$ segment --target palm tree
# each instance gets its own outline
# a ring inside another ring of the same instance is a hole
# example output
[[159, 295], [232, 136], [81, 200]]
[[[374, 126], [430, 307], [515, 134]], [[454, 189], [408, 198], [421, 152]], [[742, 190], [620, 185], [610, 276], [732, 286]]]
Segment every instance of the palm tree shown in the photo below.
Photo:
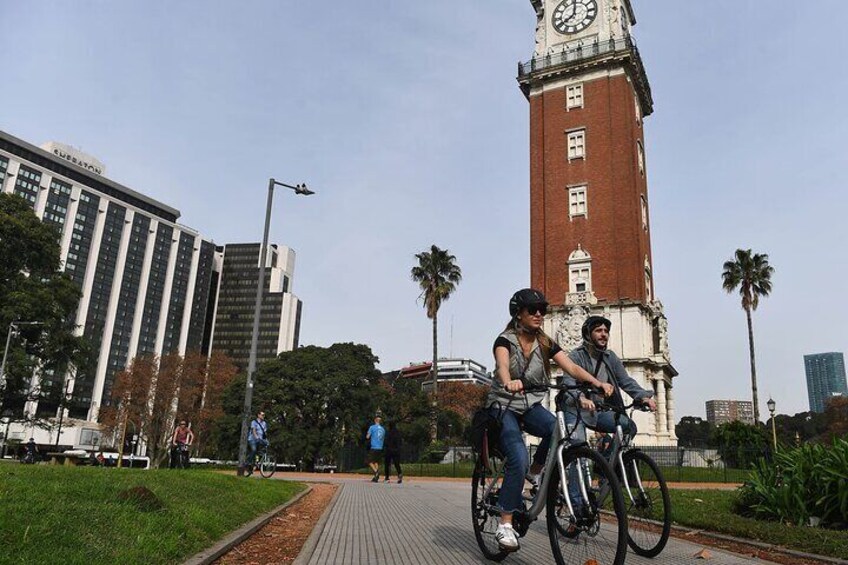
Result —
[[421, 290], [420, 298], [423, 302], [427, 317], [432, 320], [433, 353], [431, 371], [433, 384], [432, 393], [432, 409], [430, 427], [431, 442], [436, 440], [438, 375], [437, 370], [438, 349], [437, 334], [437, 314], [442, 303], [447, 300], [455, 290], [462, 277], [460, 267], [455, 263], [456, 257], [432, 244], [430, 251], [425, 251], [414, 255], [419, 263], [411, 269], [411, 279], [418, 283]]
[[752, 321], [752, 311], [757, 309], [760, 296], [767, 297], [772, 290], [771, 278], [775, 269], [768, 263], [768, 254], [753, 254], [751, 250], [736, 249], [735, 259], [724, 263], [722, 276], [723, 282], [722, 286], [729, 294], [738, 288], [742, 297], [741, 304], [746, 313], [748, 329], [754, 418], [756, 423], [760, 423]]

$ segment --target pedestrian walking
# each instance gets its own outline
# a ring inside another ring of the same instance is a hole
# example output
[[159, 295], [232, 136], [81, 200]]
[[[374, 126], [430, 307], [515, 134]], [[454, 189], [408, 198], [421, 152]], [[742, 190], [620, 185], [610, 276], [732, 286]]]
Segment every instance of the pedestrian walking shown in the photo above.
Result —
[[398, 478], [398, 484], [403, 483], [403, 475], [400, 463], [400, 454], [402, 446], [402, 437], [395, 421], [391, 421], [388, 425], [388, 431], [385, 440], [385, 483], [390, 482], [390, 467], [393, 462]]
[[374, 474], [372, 478], [372, 482], [378, 482], [380, 473], [379, 467], [380, 463], [383, 459], [384, 442], [386, 433], [385, 429], [382, 425], [382, 419], [380, 415], [375, 415], [374, 422], [369, 428], [365, 439], [369, 441], [368, 462], [369, 466]]

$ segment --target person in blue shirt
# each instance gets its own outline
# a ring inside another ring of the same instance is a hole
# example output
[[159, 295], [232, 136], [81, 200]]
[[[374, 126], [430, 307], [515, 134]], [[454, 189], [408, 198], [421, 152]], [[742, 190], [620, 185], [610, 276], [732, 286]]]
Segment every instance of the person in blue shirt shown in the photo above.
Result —
[[368, 462], [369, 466], [374, 474], [372, 480], [375, 483], [379, 481], [380, 472], [379, 465], [383, 458], [384, 440], [386, 433], [385, 428], [381, 425], [382, 419], [378, 414], [374, 419], [374, 424], [370, 426], [365, 437], [369, 441]]
[[267, 437], [268, 433], [267, 424], [264, 411], [259, 411], [256, 418], [251, 421], [248, 433], [248, 444], [250, 450], [247, 463], [246, 475], [250, 476], [254, 469], [256, 454], [259, 446], [268, 447], [268, 441]]

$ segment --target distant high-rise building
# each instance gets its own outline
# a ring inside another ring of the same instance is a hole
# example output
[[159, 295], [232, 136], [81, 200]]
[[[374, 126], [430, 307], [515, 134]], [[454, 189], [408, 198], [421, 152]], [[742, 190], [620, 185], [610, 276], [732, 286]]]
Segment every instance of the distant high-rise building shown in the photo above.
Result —
[[[105, 167], [96, 159], [73, 148], [53, 142], [38, 147], [0, 131], [0, 192], [18, 195], [27, 200], [40, 220], [55, 227], [61, 249], [62, 270], [83, 290], [75, 321], [78, 332], [89, 339], [97, 356], [92, 370], [72, 376], [44, 373], [34, 375], [33, 386], [60, 391], [67, 386], [73, 400], [62, 415], [66, 418], [59, 444], [93, 447], [99, 434], [96, 422], [100, 408], [109, 403], [115, 377], [134, 357], [144, 354], [156, 355], [200, 349], [205, 326], [215, 246], [196, 231], [177, 222], [181, 212], [103, 176]], [[7, 406], [3, 408], [44, 418], [59, 417], [59, 404], [30, 399], [24, 406]], [[22, 438], [24, 433], [36, 436], [41, 443], [56, 442], [50, 431], [38, 429], [11, 428], [10, 438]]]
[[726, 400], [708, 400], [706, 403], [706, 411], [707, 421], [712, 425], [716, 426], [735, 421], [740, 421], [746, 424], [754, 424], [753, 409], [753, 403], [750, 401]]
[[[248, 367], [252, 336], [256, 291], [259, 275], [260, 243], [230, 244], [218, 248], [217, 260], [220, 264], [220, 277], [214, 315], [215, 322], [210, 335], [211, 349], [224, 352], [243, 370]], [[272, 244], [268, 249], [266, 261], [266, 285], [260, 317], [260, 328], [257, 355], [257, 364], [275, 358], [280, 352], [292, 350], [298, 346], [302, 303], [292, 292], [292, 284], [295, 262], [295, 252], [289, 248]]]
[[843, 353], [839, 352], [804, 355], [804, 362], [810, 410], [819, 413], [824, 412], [828, 400], [836, 396], [848, 395], [848, 383], [846, 383], [846, 374]]

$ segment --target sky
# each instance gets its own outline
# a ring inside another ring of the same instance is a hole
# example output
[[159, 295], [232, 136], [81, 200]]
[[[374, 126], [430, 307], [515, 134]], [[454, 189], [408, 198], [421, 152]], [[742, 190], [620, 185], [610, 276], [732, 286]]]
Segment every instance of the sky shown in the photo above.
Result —
[[[181, 210], [181, 221], [219, 244], [261, 240], [268, 177], [292, 184], [306, 182], [317, 194], [306, 199], [281, 189], [275, 196], [270, 239], [297, 250], [294, 291], [304, 302], [301, 343], [321, 345], [351, 341], [370, 345], [386, 371], [431, 358], [431, 327], [409, 274], [415, 254], [435, 244], [454, 253], [463, 273], [463, 283], [439, 312], [440, 355], [472, 358], [491, 368], [491, 343], [508, 318], [507, 301], [514, 291], [529, 284], [529, 111], [515, 80], [517, 64], [533, 55], [535, 16], [528, 0], [305, 2], [301, 0], [134, 2], [0, 0], [2, 71], [0, 94], [0, 129], [37, 145], [52, 139], [75, 146], [106, 163], [105, 176]], [[715, 398], [751, 399], [747, 328], [738, 297], [721, 290], [721, 266], [740, 247], [768, 254], [775, 269], [773, 295], [762, 301], [753, 318], [762, 416], [770, 395], [782, 414], [808, 410], [802, 355], [847, 349], [848, 302], [844, 301], [848, 232], [847, 73], [842, 38], [848, 2], [730, 1], [633, 0], [637, 21], [634, 32], [654, 94], [655, 112], [645, 122], [655, 290], [669, 320], [677, 416], [704, 416], [704, 400]]]

